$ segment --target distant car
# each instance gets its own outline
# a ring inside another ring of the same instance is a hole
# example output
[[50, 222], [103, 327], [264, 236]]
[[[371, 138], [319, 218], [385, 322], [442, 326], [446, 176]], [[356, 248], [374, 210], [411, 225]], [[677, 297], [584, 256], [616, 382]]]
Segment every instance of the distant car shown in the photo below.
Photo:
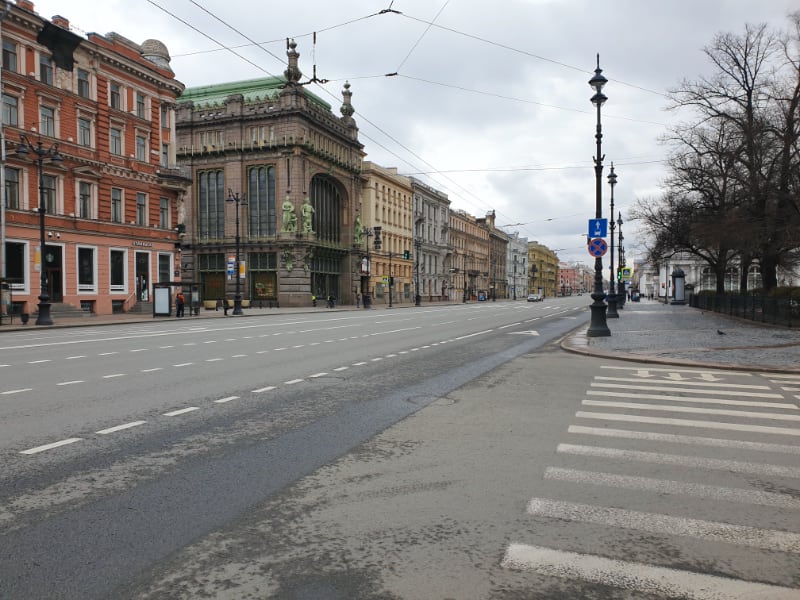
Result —
[[527, 298], [528, 303], [529, 302], [537, 302], [542, 301], [542, 297], [538, 294], [529, 294]]

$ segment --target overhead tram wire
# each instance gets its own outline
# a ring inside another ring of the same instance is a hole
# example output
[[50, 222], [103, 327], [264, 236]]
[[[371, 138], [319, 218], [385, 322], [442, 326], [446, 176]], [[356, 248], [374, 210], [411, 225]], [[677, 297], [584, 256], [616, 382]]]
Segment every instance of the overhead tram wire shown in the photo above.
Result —
[[395, 71], [399, 71], [403, 66], [428, 32], [433, 26], [435, 22], [447, 6], [451, 0], [446, 0], [435, 16], [432, 22], [430, 22], [426, 28], [412, 46], [407, 54], [396, 69]]

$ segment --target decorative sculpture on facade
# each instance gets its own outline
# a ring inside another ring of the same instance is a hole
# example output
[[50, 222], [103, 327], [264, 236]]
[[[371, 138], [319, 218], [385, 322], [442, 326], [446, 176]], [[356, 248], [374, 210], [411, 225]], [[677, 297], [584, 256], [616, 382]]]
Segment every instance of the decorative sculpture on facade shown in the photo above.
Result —
[[282, 232], [287, 233], [293, 233], [297, 231], [297, 217], [292, 203], [288, 197], [285, 200], [282, 205]]
[[307, 195], [301, 208], [301, 215], [302, 219], [303, 233], [314, 233], [313, 231], [312, 222], [313, 214], [315, 211], [314, 207], [310, 203], [309, 199]]

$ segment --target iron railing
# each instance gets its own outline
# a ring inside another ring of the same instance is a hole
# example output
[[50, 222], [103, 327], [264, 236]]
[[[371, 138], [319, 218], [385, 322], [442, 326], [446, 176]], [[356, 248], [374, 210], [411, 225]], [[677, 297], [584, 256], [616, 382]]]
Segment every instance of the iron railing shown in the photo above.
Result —
[[690, 304], [694, 307], [754, 321], [788, 327], [800, 327], [800, 291], [792, 294], [781, 296], [723, 294], [710, 293], [706, 292], [690, 296]]

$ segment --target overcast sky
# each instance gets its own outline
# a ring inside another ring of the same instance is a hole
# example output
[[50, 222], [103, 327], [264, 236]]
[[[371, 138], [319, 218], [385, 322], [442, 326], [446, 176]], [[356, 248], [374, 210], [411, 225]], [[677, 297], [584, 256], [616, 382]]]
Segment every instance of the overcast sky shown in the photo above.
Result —
[[[452, 207], [480, 216], [495, 209], [499, 226], [555, 249], [562, 260], [593, 263], [584, 246], [588, 220], [595, 217], [595, 110], [590, 101], [593, 92], [589, 85], [599, 52], [608, 99], [603, 108], [603, 217], [609, 214], [608, 168], [613, 160], [618, 178], [614, 203], [625, 212], [639, 198], [658, 198], [665, 173], [659, 137], [682, 115], [665, 112], [665, 92], [686, 78], [694, 80], [711, 69], [702, 51], [719, 32], [742, 33], [747, 22], [786, 28], [786, 15], [797, 7], [796, 0], [611, 0], [604, 2], [576, 0], [311, 0], [293, 2], [247, 0], [35, 0], [36, 11], [47, 18], [60, 13], [79, 32], [118, 33], [138, 43], [153, 37], [168, 45], [176, 77], [188, 87], [282, 74], [286, 66], [286, 37], [295, 38], [305, 81], [314, 74], [328, 83], [309, 86], [339, 113], [342, 86], [349, 80], [362, 143], [371, 161], [421, 179], [449, 195]], [[644, 252], [633, 222], [623, 230], [628, 261]]]

